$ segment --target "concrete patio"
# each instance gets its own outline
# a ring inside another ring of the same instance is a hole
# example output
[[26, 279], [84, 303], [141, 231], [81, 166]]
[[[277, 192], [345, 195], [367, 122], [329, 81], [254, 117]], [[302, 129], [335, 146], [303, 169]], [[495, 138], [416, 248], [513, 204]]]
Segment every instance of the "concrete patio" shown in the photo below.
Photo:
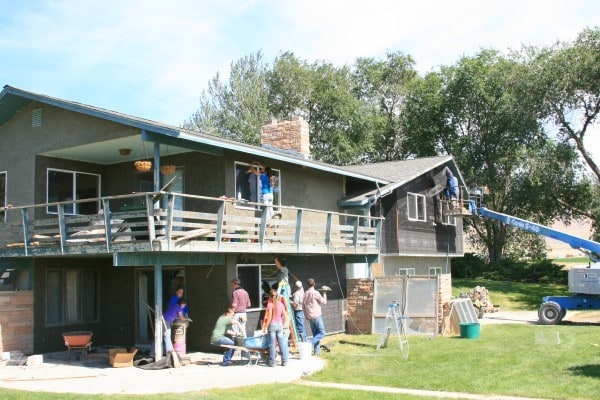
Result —
[[87, 360], [68, 359], [67, 352], [52, 353], [44, 355], [44, 363], [37, 366], [0, 366], [0, 387], [22, 390], [64, 393], [102, 394], [139, 394], [178, 393], [223, 388], [229, 388], [259, 384], [292, 382], [306, 375], [324, 368], [325, 364], [323, 360], [312, 356], [302, 360], [296, 355], [292, 355], [286, 367], [278, 366], [270, 368], [262, 364], [255, 366], [247, 366], [245, 360], [241, 361], [238, 352], [235, 356], [234, 365], [226, 367], [220, 365], [222, 355], [207, 353], [189, 353], [190, 363], [179, 368], [171, 368], [159, 370], [146, 370], [134, 367], [112, 368], [108, 362], [108, 353], [100, 351], [96, 353], [90, 353]]

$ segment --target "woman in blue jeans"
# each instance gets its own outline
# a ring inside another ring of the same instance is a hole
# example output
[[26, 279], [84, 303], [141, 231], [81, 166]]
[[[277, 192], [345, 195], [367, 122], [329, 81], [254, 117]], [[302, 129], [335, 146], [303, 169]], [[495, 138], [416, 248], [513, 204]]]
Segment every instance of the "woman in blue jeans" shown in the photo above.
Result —
[[281, 357], [281, 365], [286, 366], [289, 358], [288, 341], [287, 335], [284, 334], [283, 327], [289, 325], [289, 318], [285, 305], [278, 296], [277, 290], [273, 289], [269, 292], [269, 299], [267, 306], [265, 317], [265, 322], [263, 326], [263, 332], [267, 333], [268, 332], [270, 340], [269, 345], [269, 366], [274, 367], [277, 354], [276, 351], [276, 346], [279, 345]]

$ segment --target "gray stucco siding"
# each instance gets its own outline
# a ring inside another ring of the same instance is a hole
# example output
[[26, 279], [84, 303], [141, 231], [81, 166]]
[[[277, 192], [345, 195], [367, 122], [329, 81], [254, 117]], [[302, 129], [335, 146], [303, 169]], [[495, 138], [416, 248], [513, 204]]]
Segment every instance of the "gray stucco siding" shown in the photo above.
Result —
[[[139, 134], [138, 130], [108, 121], [34, 102], [22, 110], [13, 118], [0, 128], [0, 146], [2, 153], [0, 160], [0, 171], [7, 171], [8, 176], [7, 195], [8, 202], [14, 205], [23, 205], [34, 204], [41, 198], [35, 188], [39, 188], [39, 170], [36, 170], [36, 155], [47, 151]], [[42, 123], [40, 127], [32, 128], [32, 110], [42, 108]], [[18, 213], [9, 213], [10, 220], [14, 220], [18, 217]]]

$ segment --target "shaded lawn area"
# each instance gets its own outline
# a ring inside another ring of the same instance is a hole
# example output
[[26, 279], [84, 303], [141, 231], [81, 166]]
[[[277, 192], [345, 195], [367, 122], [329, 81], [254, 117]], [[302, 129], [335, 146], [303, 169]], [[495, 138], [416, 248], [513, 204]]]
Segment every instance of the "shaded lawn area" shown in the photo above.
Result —
[[410, 354], [407, 360], [402, 359], [397, 343], [391, 340], [389, 349], [376, 350], [378, 335], [352, 336], [346, 335], [337, 343], [332, 343], [332, 353], [325, 355], [328, 365], [326, 369], [308, 378], [313, 380], [411, 388], [433, 390], [560, 399], [597, 399], [600, 380], [600, 339], [597, 326], [548, 326], [505, 324], [481, 326], [481, 338], [474, 340], [446, 337], [430, 338], [413, 336], [409, 338]]
[[452, 294], [457, 297], [461, 293], [467, 293], [476, 286], [485, 286], [488, 290], [492, 303], [500, 306], [500, 310], [504, 311], [513, 310], [536, 310], [541, 306], [542, 297], [550, 295], [570, 295], [567, 285], [526, 283], [518, 282], [495, 281], [483, 279], [461, 279], [453, 278], [453, 287]]
[[375, 397], [379, 400], [393, 400], [397, 399], [410, 400], [439, 400], [439, 398], [367, 392], [318, 388], [313, 388], [289, 383], [285, 384], [259, 385], [235, 389], [219, 390], [213, 390], [208, 392], [186, 393], [176, 393], [153, 395], [97, 395], [63, 394], [42, 393], [0, 389], [0, 398], [4, 400], [123, 400], [160, 400], [164, 399], [175, 400], [228, 400], [281, 399], [291, 400], [312, 399], [343, 400], [370, 400]]

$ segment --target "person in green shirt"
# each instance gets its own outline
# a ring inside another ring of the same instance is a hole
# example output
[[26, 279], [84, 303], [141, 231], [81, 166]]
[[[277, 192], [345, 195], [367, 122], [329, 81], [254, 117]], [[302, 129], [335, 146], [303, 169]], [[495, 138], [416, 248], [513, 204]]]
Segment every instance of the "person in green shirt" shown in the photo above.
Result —
[[[218, 319], [213, 330], [210, 343], [216, 346], [227, 345], [236, 345], [232, 337], [236, 335], [236, 333], [233, 329], [233, 325], [237, 326], [241, 329], [239, 322], [233, 319], [235, 309], [229, 305], [223, 314]], [[232, 365], [232, 360], [235, 350], [228, 347], [224, 354], [222, 366], [227, 366]]]

